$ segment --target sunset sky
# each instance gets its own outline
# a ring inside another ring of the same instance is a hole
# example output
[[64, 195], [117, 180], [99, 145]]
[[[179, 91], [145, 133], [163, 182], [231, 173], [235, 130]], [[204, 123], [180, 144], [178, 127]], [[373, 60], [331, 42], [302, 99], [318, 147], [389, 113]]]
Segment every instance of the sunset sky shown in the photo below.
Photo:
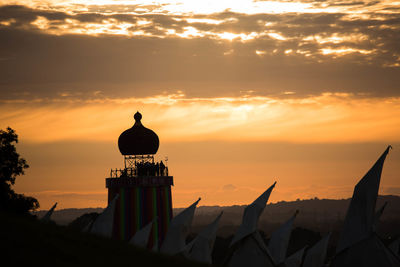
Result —
[[277, 184], [270, 198], [272, 202], [316, 197], [323, 198], [350, 198], [354, 186], [390, 143], [393, 147], [384, 166], [380, 194], [400, 194], [400, 1], [316, 0], [283, 1], [241, 0], [167, 0], [163, 1], [91, 0], [26, 0], [16, 1], [0, 0], [0, 128], [13, 127], [19, 136], [18, 152], [30, 163], [25, 176], [18, 178], [15, 188], [17, 192], [37, 197], [43, 209], [48, 209], [56, 200], [61, 208], [105, 207], [107, 199], [105, 180], [112, 168], [123, 168], [123, 158], [117, 148], [118, 135], [132, 126], [134, 113], [139, 110], [143, 114], [142, 124], [158, 133], [161, 148], [155, 157], [159, 160], [167, 158], [170, 172], [174, 177], [173, 207], [183, 207], [202, 197], [201, 205], [221, 205], [248, 204], [276, 180]]

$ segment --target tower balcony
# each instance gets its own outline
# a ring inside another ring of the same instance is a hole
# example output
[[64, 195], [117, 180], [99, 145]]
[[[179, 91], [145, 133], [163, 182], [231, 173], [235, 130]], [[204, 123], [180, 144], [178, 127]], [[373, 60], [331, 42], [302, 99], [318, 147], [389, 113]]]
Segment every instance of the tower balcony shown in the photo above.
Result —
[[106, 188], [119, 187], [133, 187], [144, 186], [148, 187], [161, 186], [169, 186], [173, 185], [173, 177], [169, 176], [167, 166], [162, 172], [159, 170], [157, 171], [151, 164], [146, 167], [139, 167], [120, 169], [110, 169], [110, 177], [106, 179]]

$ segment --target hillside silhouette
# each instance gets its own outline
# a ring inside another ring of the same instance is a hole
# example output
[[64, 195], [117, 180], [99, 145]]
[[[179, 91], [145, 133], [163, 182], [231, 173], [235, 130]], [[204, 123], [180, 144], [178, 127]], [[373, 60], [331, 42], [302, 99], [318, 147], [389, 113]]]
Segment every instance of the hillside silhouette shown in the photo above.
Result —
[[[267, 233], [271, 233], [275, 229], [283, 222], [293, 215], [296, 210], [300, 210], [295, 222], [295, 227], [300, 227], [323, 233], [333, 231], [339, 230], [343, 222], [346, 211], [351, 199], [341, 199], [339, 200], [314, 198], [294, 201], [284, 201], [268, 204], [260, 218], [260, 229]], [[192, 226], [192, 232], [198, 232], [203, 226], [208, 224], [223, 210], [224, 214], [220, 222], [220, 226], [217, 232], [218, 236], [227, 237], [233, 234], [238, 226], [241, 222], [243, 211], [246, 205], [237, 205], [233, 206], [199, 206], [196, 210]], [[378, 197], [377, 207], [381, 207], [386, 201], [388, 203], [382, 216], [380, 224], [378, 228], [378, 233], [384, 237], [389, 237], [390, 234], [395, 235], [400, 235], [400, 230], [398, 226], [400, 223], [400, 196], [388, 195]], [[51, 218], [58, 224], [63, 225], [67, 225], [80, 216], [89, 213], [99, 213], [104, 209], [100, 208], [88, 208], [84, 209], [68, 209], [56, 210]], [[33, 213], [40, 218], [47, 212], [43, 210]], [[182, 208], [175, 208], [174, 214], [181, 212]]]
[[136, 266], [207, 266], [202, 264], [190, 261], [182, 257], [176, 256], [168, 256], [135, 247], [125, 242], [110, 239], [86, 233], [82, 233], [71, 228], [57, 225], [54, 223], [45, 223], [30, 217], [20, 217], [1, 212], [0, 217], [0, 249], [3, 255], [7, 255], [7, 259], [12, 259], [9, 266], [30, 266], [34, 265], [53, 266], [126, 266], [130, 265], [134, 262]]

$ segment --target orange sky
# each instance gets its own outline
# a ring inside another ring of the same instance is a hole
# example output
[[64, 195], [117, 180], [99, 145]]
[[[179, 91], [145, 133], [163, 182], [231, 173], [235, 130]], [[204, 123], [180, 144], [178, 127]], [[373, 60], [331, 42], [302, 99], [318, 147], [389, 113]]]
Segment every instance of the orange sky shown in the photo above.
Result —
[[394, 147], [386, 161], [380, 194], [400, 194], [400, 97], [399, 2], [387, 0], [377, 1], [254, 1], [250, 0], [226, 1], [165, 0], [161, 1], [57, 0], [26, 1], [22, 0], [0, 0], [0, 40], [0, 62], [0, 128], [12, 127], [19, 135], [18, 150], [31, 166], [23, 177], [17, 179], [16, 190], [38, 198], [44, 210], [58, 200], [60, 208], [106, 206], [105, 180], [110, 169], [123, 167], [123, 161], [116, 144], [119, 134], [133, 124], [133, 115], [138, 109], [143, 115], [143, 124], [157, 133], [161, 143], [157, 158], [168, 156], [170, 169], [174, 176], [173, 201], [175, 207], [184, 207], [201, 196], [201, 205], [247, 204], [276, 180], [278, 184], [271, 197], [272, 201], [314, 197], [327, 198], [350, 197], [355, 184], [390, 143]]

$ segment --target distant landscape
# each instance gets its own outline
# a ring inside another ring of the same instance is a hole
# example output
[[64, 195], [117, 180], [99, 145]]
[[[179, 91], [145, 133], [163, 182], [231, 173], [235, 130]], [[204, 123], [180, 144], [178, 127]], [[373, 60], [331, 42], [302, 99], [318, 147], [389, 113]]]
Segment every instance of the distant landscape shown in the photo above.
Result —
[[[259, 228], [266, 233], [270, 233], [291, 216], [299, 209], [299, 213], [295, 221], [294, 226], [308, 229], [318, 232], [325, 233], [330, 231], [335, 232], [340, 230], [350, 199], [344, 199], [338, 200], [313, 198], [315, 199], [300, 200], [288, 202], [284, 201], [268, 204], [261, 216], [260, 221]], [[234, 206], [199, 206], [196, 210], [192, 228], [192, 233], [197, 233], [203, 226], [209, 224], [222, 210], [224, 213], [220, 222], [219, 229], [217, 235], [223, 237], [227, 237], [233, 234], [241, 222], [243, 212], [246, 205]], [[382, 216], [380, 224], [377, 231], [383, 237], [389, 237], [389, 233], [393, 235], [400, 235], [400, 196], [387, 195], [378, 197], [377, 208], [379, 208], [387, 201], [388, 203]], [[68, 224], [78, 217], [86, 213], [101, 212], [104, 208], [87, 208], [85, 209], [69, 209], [55, 210], [52, 218], [57, 224], [64, 225]], [[47, 211], [44, 210], [33, 213], [40, 217]], [[174, 214], [180, 211], [184, 208], [176, 208]]]

